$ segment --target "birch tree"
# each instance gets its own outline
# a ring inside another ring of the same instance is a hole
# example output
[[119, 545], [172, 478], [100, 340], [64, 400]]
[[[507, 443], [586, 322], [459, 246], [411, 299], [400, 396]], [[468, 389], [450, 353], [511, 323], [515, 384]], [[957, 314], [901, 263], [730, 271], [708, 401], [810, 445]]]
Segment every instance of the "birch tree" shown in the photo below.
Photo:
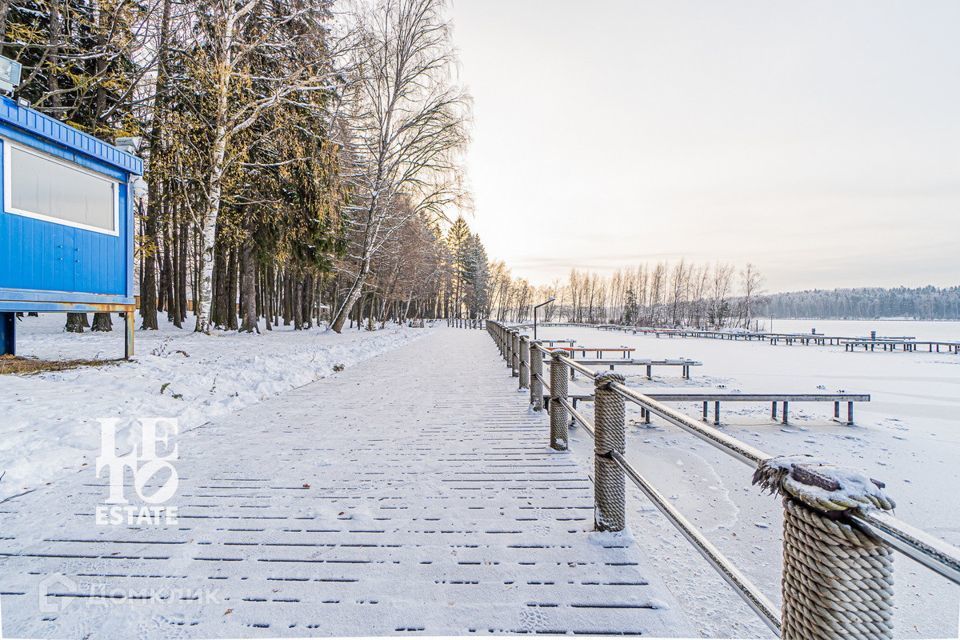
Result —
[[[233, 164], [243, 156], [228, 154], [235, 138], [256, 124], [267, 111], [288, 102], [297, 103], [300, 97], [311, 92], [328, 90], [333, 76], [321, 38], [326, 29], [324, 24], [329, 18], [329, 1], [318, 0], [303, 6], [293, 3], [274, 6], [255, 0], [211, 0], [202, 6], [206, 11], [200, 25], [203, 29], [201, 50], [208, 56], [194, 69], [199, 75], [201, 67], [207, 70], [206, 80], [210, 110], [207, 118], [210, 130], [208, 162], [203, 180], [204, 200], [202, 211], [201, 255], [196, 332], [210, 332], [210, 308], [213, 295], [213, 254], [218, 218], [222, 204], [224, 179]], [[282, 74], [264, 76], [258, 75], [253, 59], [262, 51], [273, 57], [299, 58], [300, 65], [284, 67]], [[244, 83], [254, 83], [261, 90], [260, 95], [242, 101], [233, 99]]]
[[[351, 284], [334, 317], [331, 328], [339, 333], [363, 291], [374, 257], [412, 215], [444, 216], [444, 208], [462, 199], [457, 159], [467, 140], [465, 123], [469, 105], [467, 96], [452, 80], [456, 60], [450, 42], [450, 28], [444, 17], [444, 0], [382, 0], [358, 6], [353, 18], [358, 38], [349, 56], [350, 82], [341, 111], [346, 121], [345, 161], [352, 167], [353, 204], [347, 209], [347, 223], [352, 242], [350, 246]], [[401, 200], [411, 206], [399, 206]]]

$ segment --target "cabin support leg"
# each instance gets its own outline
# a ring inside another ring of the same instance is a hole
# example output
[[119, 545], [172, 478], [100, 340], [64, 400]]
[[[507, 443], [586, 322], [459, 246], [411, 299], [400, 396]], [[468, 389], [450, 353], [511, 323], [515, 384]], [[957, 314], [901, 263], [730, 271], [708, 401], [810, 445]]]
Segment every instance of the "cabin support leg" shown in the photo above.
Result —
[[771, 415], [771, 419], [775, 421], [776, 421], [777, 417], [777, 403], [775, 400], [773, 403], [772, 401]]
[[854, 404], [851, 400], [848, 404], [848, 412], [847, 425], [851, 427], [854, 423]]
[[720, 402], [715, 400], [714, 405], [714, 425], [719, 427], [720, 423]]
[[124, 313], [125, 329], [125, 359], [130, 360], [134, 354], [135, 330], [135, 313], [132, 308], [128, 308]]
[[789, 403], [786, 401], [783, 402], [782, 420], [782, 424], [788, 424], [788, 419]]
[[0, 355], [15, 355], [16, 351], [15, 337], [16, 329], [16, 314], [13, 312], [0, 312]]

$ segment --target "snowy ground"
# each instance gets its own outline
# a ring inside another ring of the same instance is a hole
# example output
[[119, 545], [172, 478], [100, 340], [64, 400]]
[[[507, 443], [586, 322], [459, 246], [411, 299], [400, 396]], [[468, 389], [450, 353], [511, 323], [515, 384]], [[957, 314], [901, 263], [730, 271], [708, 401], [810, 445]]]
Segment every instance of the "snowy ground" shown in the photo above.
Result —
[[[176, 489], [165, 506], [180, 509], [176, 525], [96, 526], [94, 512], [109, 496], [108, 482], [89, 468], [0, 506], [0, 637], [116, 639], [324, 637], [333, 636], [446, 636], [542, 634], [689, 636], [693, 628], [629, 535], [593, 532], [592, 466], [549, 448], [543, 415], [532, 412], [485, 331], [443, 328], [422, 339], [327, 378], [219, 418], [177, 438]], [[140, 491], [127, 491], [134, 503]]]
[[[349, 366], [415, 339], [431, 329], [388, 328], [373, 332], [349, 330], [340, 335], [319, 328], [297, 332], [286, 326], [256, 335], [223, 332], [206, 337], [165, 324], [160, 331], [137, 331], [136, 356], [133, 362], [27, 376], [0, 375], [0, 475], [0, 500], [30, 490], [94, 462], [100, 445], [99, 418], [120, 417], [117, 446], [132, 445], [130, 423], [140, 416], [178, 417], [181, 431], [333, 373], [333, 365]], [[18, 322], [18, 355], [52, 359], [111, 359], [123, 354], [122, 323], [115, 323], [115, 332], [74, 334], [63, 333], [64, 315], [46, 314]], [[194, 326], [191, 318], [184, 326]]]
[[[540, 338], [573, 338], [585, 346], [634, 346], [638, 357], [683, 357], [702, 360], [705, 366], [693, 369], [693, 380], [686, 382], [666, 368], [651, 383], [642, 379], [639, 367], [629, 383], [658, 391], [712, 389], [728, 392], [851, 392], [872, 394], [872, 402], [856, 405], [856, 427], [847, 427], [831, 422], [833, 404], [791, 404], [792, 425], [785, 427], [770, 420], [768, 405], [732, 404], [722, 405], [723, 430], [772, 454], [809, 454], [863, 471], [887, 483], [889, 493], [897, 500], [896, 516], [958, 546], [960, 539], [960, 356], [934, 353], [846, 353], [842, 347], [771, 346], [766, 343], [651, 337], [568, 327], [540, 328]], [[636, 424], [628, 429], [628, 458], [767, 593], [779, 603], [780, 544], [780, 501], [750, 486], [751, 469], [681, 431], [656, 420], [650, 429]], [[763, 626], [637, 490], [628, 496], [632, 531], [693, 621], [697, 620], [705, 637], [768, 637]], [[896, 559], [896, 637], [958, 637], [959, 588], [901, 556]], [[960, 337], [960, 323], [866, 323], [850, 324], [777, 320], [776, 330], [837, 331], [845, 335], [875, 328], [883, 335], [896, 331], [920, 337]], [[581, 430], [571, 445], [577, 456], [590, 456], [591, 438]], [[698, 418], [700, 405], [687, 405], [683, 409]], [[638, 409], [627, 416], [639, 422]]]

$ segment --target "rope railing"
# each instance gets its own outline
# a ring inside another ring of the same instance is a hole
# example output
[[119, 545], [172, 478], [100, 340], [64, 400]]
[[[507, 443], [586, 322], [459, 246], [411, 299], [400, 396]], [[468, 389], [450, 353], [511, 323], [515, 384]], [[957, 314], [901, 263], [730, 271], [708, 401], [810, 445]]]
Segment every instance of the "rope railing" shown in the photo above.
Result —
[[[529, 371], [528, 378], [520, 373], [520, 388], [530, 388], [531, 405], [535, 411], [548, 410], [550, 417], [550, 446], [561, 451], [568, 449], [568, 426], [581, 425], [594, 439], [595, 529], [617, 531], [625, 528], [625, 478], [629, 478], [776, 635], [791, 639], [893, 638], [892, 601], [892, 551], [897, 551], [960, 585], [960, 550], [895, 518], [888, 512], [894, 505], [878, 481], [800, 456], [773, 456], [625, 386], [622, 374], [594, 371], [567, 356], [520, 335], [520, 329], [489, 320], [486, 327], [513, 371]], [[754, 469], [753, 483], [783, 496], [784, 522], [782, 593], [782, 619], [775, 607], [724, 555], [626, 460], [625, 405], [627, 401], [665, 420]], [[594, 382], [595, 420], [591, 421], [571, 403], [568, 382], [574, 370]], [[543, 377], [544, 355], [550, 363], [550, 386]]]

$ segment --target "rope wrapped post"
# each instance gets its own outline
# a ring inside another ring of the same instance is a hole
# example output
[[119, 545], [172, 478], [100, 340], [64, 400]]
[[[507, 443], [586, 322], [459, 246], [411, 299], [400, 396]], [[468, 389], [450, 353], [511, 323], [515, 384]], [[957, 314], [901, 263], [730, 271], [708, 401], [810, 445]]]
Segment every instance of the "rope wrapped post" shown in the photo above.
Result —
[[528, 389], [530, 386], [530, 364], [531, 354], [529, 337], [525, 335], [520, 337], [520, 342], [519, 357], [520, 361], [519, 372], [519, 389]]
[[543, 407], [543, 385], [541, 381], [543, 370], [543, 355], [539, 348], [539, 342], [534, 341], [530, 343], [530, 403], [535, 411], [542, 411]]
[[845, 514], [873, 509], [890, 510], [896, 505], [883, 491], [884, 484], [855, 473], [800, 457], [775, 457], [761, 463], [754, 475], [754, 483], [774, 493], [782, 494], [784, 506], [782, 600], [782, 639], [793, 640], [813, 638], [826, 640], [855, 639], [888, 639], [893, 637], [892, 611], [893, 581], [892, 550], [886, 543], [851, 525]]
[[622, 531], [625, 526], [625, 478], [624, 471], [610, 455], [613, 450], [625, 455], [625, 399], [610, 388], [611, 383], [624, 384], [624, 375], [608, 371], [598, 375], [595, 381], [595, 514], [595, 531]]
[[561, 358], [564, 353], [560, 350], [552, 353], [552, 357], [550, 369], [550, 401], [549, 405], [550, 419], [550, 445], [554, 450], [566, 451], [568, 447], [568, 433], [569, 417], [567, 409], [558, 401], [567, 398], [568, 392], [568, 367]]
[[511, 373], [513, 377], [519, 377], [520, 359], [520, 335], [518, 330], [513, 330], [511, 333]]

